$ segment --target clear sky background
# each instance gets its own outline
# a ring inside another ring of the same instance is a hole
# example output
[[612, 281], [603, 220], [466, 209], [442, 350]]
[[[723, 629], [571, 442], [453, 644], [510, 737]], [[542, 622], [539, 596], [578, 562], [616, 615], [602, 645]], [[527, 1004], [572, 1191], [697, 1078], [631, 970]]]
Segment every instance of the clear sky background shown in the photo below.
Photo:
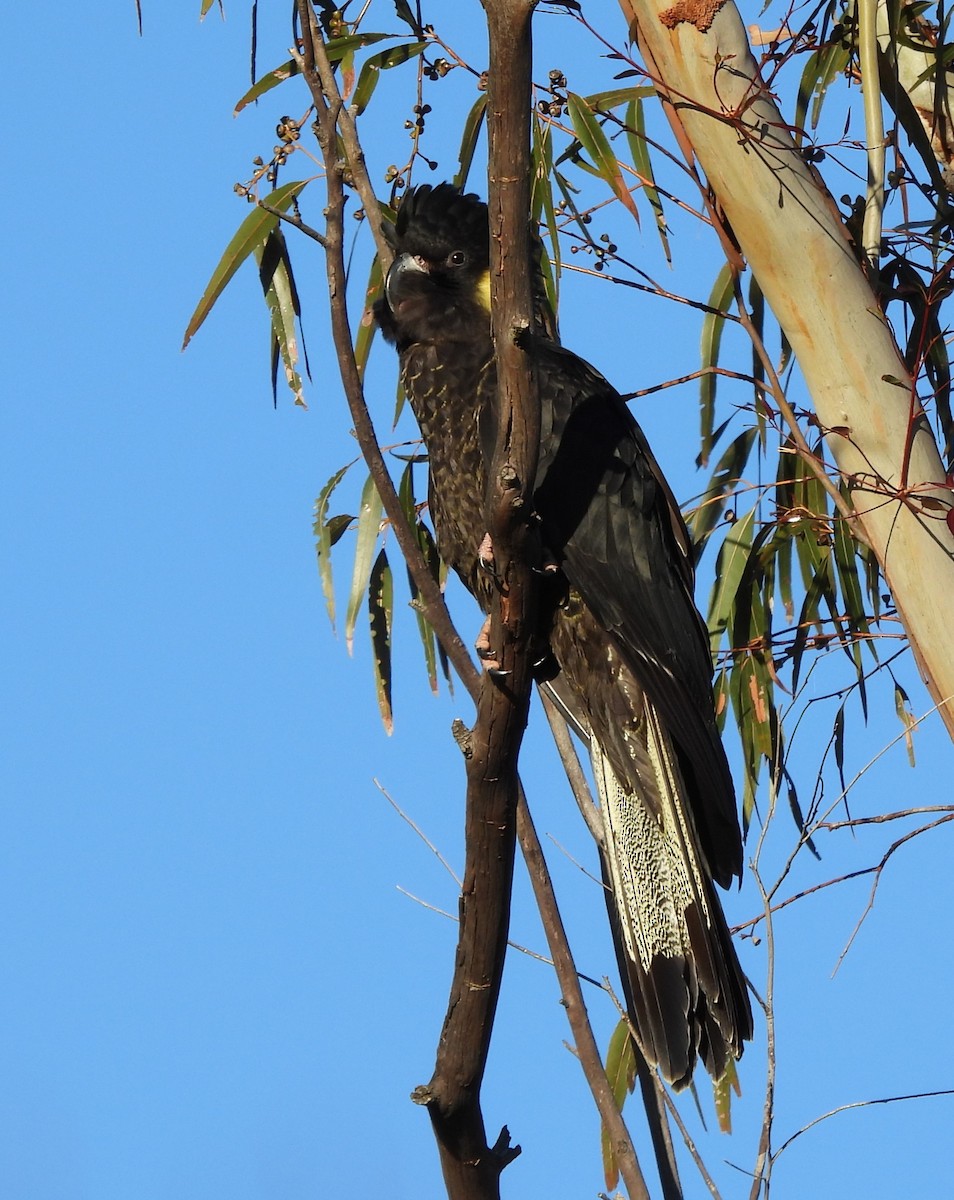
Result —
[[[355, 453], [325, 332], [320, 250], [294, 246], [313, 375], [307, 412], [270, 397], [266, 316], [253, 270], [244, 269], [186, 353], [178, 351], [189, 314], [245, 209], [231, 189], [273, 145], [277, 117], [305, 111], [302, 89], [231, 118], [232, 106], [248, 85], [248, 6], [234, 2], [199, 26], [198, 3], [144, 4], [144, 39], [131, 1], [102, 7], [10, 5], [4, 18], [5, 286], [2, 291], [3, 743], [0, 767], [0, 1199], [5, 1200], [307, 1200], [363, 1195], [412, 1200], [443, 1194], [428, 1121], [407, 1095], [430, 1076], [453, 957], [454, 924], [405, 897], [399, 886], [452, 913], [456, 885], [374, 784], [380, 782], [459, 870], [463, 772], [448, 724], [470, 712], [463, 696], [429, 695], [411, 620], [399, 618], [395, 736], [386, 738], [375, 710], [366, 632], [359, 629], [353, 661], [328, 627], [314, 558], [311, 505], [332, 471]], [[868, 898], [868, 880], [793, 905], [777, 922], [778, 1143], [836, 1105], [952, 1086], [950, 826], [900, 850], [885, 874], [877, 904], [838, 974], [831, 973]], [[484, 1102], [490, 1134], [506, 1122], [525, 1152], [505, 1173], [504, 1194], [533, 1200], [595, 1196], [602, 1187], [597, 1122], [572, 1054], [555, 981], [548, 967], [519, 953], [510, 957]], [[798, 1139], [777, 1166], [775, 1199], [948, 1194], [950, 1098], [881, 1106], [839, 1115]], [[699, 317], [644, 297], [566, 286], [562, 335], [627, 391], [695, 369]], [[597, 978], [614, 971], [599, 889], [572, 861], [594, 869], [595, 856], [543, 737], [532, 730], [522, 773], [549, 852], [581, 970]], [[917, 771], [894, 745], [851, 793], [856, 816], [950, 797], [951, 747], [935, 718], [917, 736]], [[765, 1065], [763, 1023], [742, 1064], [735, 1136], [708, 1140], [705, 1153], [726, 1197], [746, 1195], [754, 1152]], [[680, 496], [695, 494], [696, 392], [687, 387], [636, 408]], [[791, 892], [877, 861], [897, 829], [824, 844], [825, 860], [799, 862]], [[890, 687], [874, 687], [869, 729], [852, 713], [845, 770], [850, 778], [899, 732]], [[542, 17], [539, 74], [570, 65], [579, 30], [565, 18]], [[705, 237], [689, 229], [676, 249], [695, 295], [705, 296], [718, 266]], [[287, 58], [289, 3], [262, 2], [261, 70]], [[406, 153], [405, 100], [395, 86], [390, 135], [367, 144], [375, 179]], [[545, 945], [519, 868], [513, 938], [539, 952]], [[386, 430], [393, 399], [395, 362], [377, 351], [369, 392]], [[798, 736], [807, 780], [830, 731], [833, 710], [821, 708]], [[587, 993], [603, 1045], [616, 1019], [609, 1001], [593, 988]], [[726, 902], [733, 923], [759, 911], [752, 881]], [[446, 178], [457, 166], [435, 105], [433, 145]], [[655, 234], [628, 228], [630, 257], [659, 259]], [[918, 714], [930, 707], [909, 658], [898, 668]], [[479, 5], [466, 3], [461, 48], [479, 47]], [[742, 946], [745, 968], [764, 987], [764, 947]], [[621, 34], [616, 8], [589, 5], [613, 37]], [[781, 861], [794, 835], [783, 813], [774, 861]], [[459, 606], [465, 637], [479, 625], [474, 609]], [[342, 596], [350, 553], [343, 543], [337, 562]], [[371, 26], [396, 29], [389, 4]]]

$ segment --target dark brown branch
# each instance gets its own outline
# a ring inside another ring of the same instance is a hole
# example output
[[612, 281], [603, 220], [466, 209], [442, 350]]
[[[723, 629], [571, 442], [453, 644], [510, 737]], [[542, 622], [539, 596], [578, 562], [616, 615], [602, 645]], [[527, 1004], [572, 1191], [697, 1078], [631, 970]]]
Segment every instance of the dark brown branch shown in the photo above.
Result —
[[518, 334], [529, 329], [532, 315], [528, 249], [529, 174], [530, 30], [533, 0], [485, 1], [490, 37], [490, 85], [489, 89], [491, 290], [498, 387], [498, 438], [489, 480], [486, 515], [502, 586], [492, 612], [492, 637], [502, 674], [483, 680], [467, 766], [466, 859], [457, 960], [433, 1078], [417, 1097], [427, 1105], [438, 1145], [445, 1182], [451, 1200], [497, 1200], [500, 1172], [516, 1154], [505, 1128], [494, 1146], [488, 1146], [479, 1099], [506, 953], [516, 832], [517, 759], [526, 720], [531, 680], [529, 645], [535, 601], [535, 580], [528, 563], [529, 511], [539, 443], [539, 406], [528, 356], [518, 345]]

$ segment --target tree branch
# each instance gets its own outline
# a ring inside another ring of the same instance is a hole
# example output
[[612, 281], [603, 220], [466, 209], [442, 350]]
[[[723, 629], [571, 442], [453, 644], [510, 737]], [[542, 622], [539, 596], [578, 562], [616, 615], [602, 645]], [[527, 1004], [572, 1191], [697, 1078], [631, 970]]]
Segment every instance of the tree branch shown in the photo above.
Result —
[[466, 857], [457, 960], [433, 1078], [416, 1097], [427, 1105], [438, 1144], [447, 1193], [454, 1200], [497, 1200], [500, 1172], [519, 1150], [510, 1147], [506, 1127], [492, 1148], [487, 1143], [480, 1103], [480, 1088], [488, 1054], [507, 944], [516, 831], [517, 759], [527, 716], [531, 678], [529, 647], [536, 591], [528, 553], [530, 502], [539, 443], [539, 406], [529, 361], [517, 343], [518, 333], [531, 327], [528, 229], [529, 181], [530, 28], [533, 0], [485, 1], [490, 36], [489, 131], [492, 320], [497, 364], [498, 432], [487, 497], [487, 523], [501, 585], [492, 613], [492, 637], [501, 673], [483, 677], [467, 769]]

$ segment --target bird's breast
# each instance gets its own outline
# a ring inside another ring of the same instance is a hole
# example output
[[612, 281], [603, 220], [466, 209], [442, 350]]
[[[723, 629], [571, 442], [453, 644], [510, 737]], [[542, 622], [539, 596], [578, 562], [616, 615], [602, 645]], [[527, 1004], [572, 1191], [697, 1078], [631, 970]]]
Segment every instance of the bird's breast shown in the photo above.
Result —
[[402, 354], [402, 381], [428, 453], [429, 481], [429, 508], [439, 552], [443, 560], [458, 573], [467, 587], [485, 604], [485, 590], [477, 564], [477, 552], [486, 531], [485, 505], [487, 473], [481, 447], [479, 419], [483, 404], [481, 386], [493, 364], [491, 356], [443, 352], [436, 345], [414, 344]]

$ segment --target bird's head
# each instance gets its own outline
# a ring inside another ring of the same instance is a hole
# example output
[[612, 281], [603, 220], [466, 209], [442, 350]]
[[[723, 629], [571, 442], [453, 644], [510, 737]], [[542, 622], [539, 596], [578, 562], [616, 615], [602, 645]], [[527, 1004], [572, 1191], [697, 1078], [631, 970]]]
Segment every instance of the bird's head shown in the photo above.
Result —
[[385, 280], [384, 297], [375, 304], [375, 316], [386, 338], [400, 347], [414, 342], [470, 340], [490, 331], [489, 230], [487, 207], [475, 194], [464, 194], [450, 184], [424, 185], [409, 190], [401, 204], [394, 227], [388, 235], [396, 254]]

